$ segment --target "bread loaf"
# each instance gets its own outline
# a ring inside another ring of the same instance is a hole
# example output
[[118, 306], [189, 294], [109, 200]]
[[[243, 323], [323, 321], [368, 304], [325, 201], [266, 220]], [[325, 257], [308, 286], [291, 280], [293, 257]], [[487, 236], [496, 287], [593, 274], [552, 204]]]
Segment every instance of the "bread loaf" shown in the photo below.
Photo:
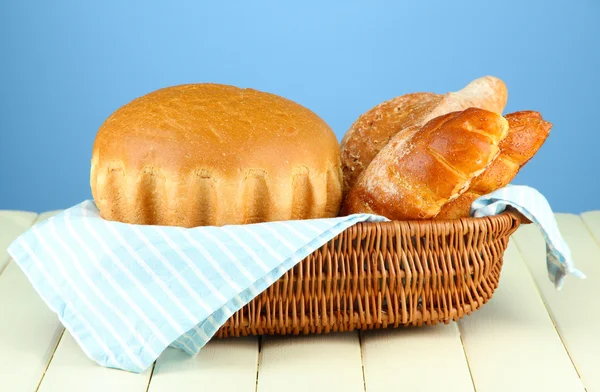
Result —
[[100, 128], [93, 146], [90, 182], [93, 198], [103, 218], [129, 223], [191, 227], [205, 225], [245, 224], [266, 221], [330, 217], [337, 216], [341, 201], [341, 175], [340, 148], [335, 134], [323, 120], [306, 108], [285, 98], [255, 90], [215, 84], [190, 84], [161, 89], [136, 99], [120, 108], [108, 118]]
[[420, 126], [432, 119], [450, 112], [461, 111], [470, 107], [475, 107], [501, 114], [506, 104], [507, 98], [507, 90], [505, 84], [500, 79], [490, 76], [486, 76], [473, 81], [459, 91], [445, 94], [437, 94], [425, 92], [408, 94], [391, 99], [376, 106], [359, 117], [345, 134], [341, 142], [342, 165], [344, 184], [343, 183], [344, 195], [349, 190], [363, 170], [365, 170], [373, 159], [395, 134], [404, 129], [414, 126]]
[[506, 136], [508, 129], [508, 121], [498, 113], [476, 108], [469, 108], [462, 111], [454, 112], [434, 118], [422, 126], [413, 126], [392, 138], [375, 157], [350, 189], [345, 199], [342, 214], [361, 213], [375, 213], [395, 220], [428, 219], [436, 216], [444, 205], [460, 196], [469, 186], [472, 180], [489, 166], [499, 153], [499, 144]]
[[533, 111], [521, 111], [505, 115], [509, 125], [508, 135], [500, 142], [500, 154], [485, 171], [473, 180], [467, 192], [443, 206], [436, 219], [455, 219], [469, 216], [471, 204], [479, 197], [503, 187], [509, 184], [519, 171], [538, 151], [548, 137], [552, 124], [542, 118], [540, 113]]

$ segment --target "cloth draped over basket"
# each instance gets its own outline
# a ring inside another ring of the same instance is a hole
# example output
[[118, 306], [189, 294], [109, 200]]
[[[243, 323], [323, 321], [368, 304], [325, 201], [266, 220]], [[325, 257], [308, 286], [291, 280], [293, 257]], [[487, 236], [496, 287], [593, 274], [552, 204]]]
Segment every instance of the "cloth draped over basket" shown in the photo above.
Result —
[[[175, 227], [134, 225], [102, 220], [94, 202], [87, 200], [35, 225], [13, 242], [8, 251], [43, 299], [78, 343], [87, 356], [103, 366], [137, 372], [145, 371], [168, 346], [178, 348], [194, 356], [230, 317], [311, 253], [348, 228], [360, 222], [386, 222], [387, 218], [366, 214], [358, 214], [336, 218], [264, 223], [221, 227], [200, 227], [188, 229]], [[562, 238], [547, 200], [533, 188], [522, 186], [508, 186], [476, 200], [472, 206], [471, 216], [481, 217], [499, 214], [509, 207], [516, 210], [540, 228], [546, 241], [547, 267], [550, 279], [559, 290], [567, 274], [584, 279], [583, 274], [574, 267], [569, 248]]]

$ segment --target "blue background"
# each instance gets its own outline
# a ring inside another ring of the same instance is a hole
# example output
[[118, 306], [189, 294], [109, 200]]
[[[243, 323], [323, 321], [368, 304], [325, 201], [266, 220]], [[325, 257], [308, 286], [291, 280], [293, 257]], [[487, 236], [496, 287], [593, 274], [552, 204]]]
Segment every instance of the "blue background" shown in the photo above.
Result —
[[600, 83], [600, 2], [594, 0], [566, 1], [367, 1], [357, 2], [295, 1], [218, 2], [214, 1], [163, 1], [161, 5], [146, 1], [1, 1], [0, 14], [0, 209], [22, 209], [36, 211], [65, 208], [91, 197], [88, 180], [92, 144], [98, 128], [111, 112], [134, 98], [164, 86], [193, 82], [216, 82], [260, 89], [281, 95], [301, 103], [319, 114], [335, 130], [339, 140], [358, 115], [380, 102], [399, 95], [417, 91], [445, 92], [459, 89], [472, 79], [488, 74], [503, 78], [510, 90], [506, 112], [528, 109], [540, 111], [554, 126], [550, 137], [540, 152], [522, 170], [513, 183], [532, 185], [546, 195], [555, 211], [576, 213], [600, 208], [600, 129], [598, 120]]

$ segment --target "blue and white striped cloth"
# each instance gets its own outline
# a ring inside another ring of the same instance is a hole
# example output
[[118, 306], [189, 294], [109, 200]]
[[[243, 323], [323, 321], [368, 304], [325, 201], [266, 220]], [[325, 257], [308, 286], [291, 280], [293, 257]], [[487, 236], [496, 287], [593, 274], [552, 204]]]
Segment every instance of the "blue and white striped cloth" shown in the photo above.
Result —
[[474, 201], [471, 207], [471, 216], [476, 217], [491, 216], [502, 212], [509, 206], [517, 210], [539, 228], [546, 242], [546, 260], [549, 279], [559, 291], [563, 287], [565, 277], [570, 274], [583, 280], [586, 276], [575, 268], [569, 247], [562, 237], [550, 206], [544, 196], [532, 187], [509, 185], [492, 193], [483, 196]]
[[[360, 214], [337, 218], [267, 223], [219, 227], [201, 227], [189, 229], [174, 227], [133, 225], [102, 220], [93, 201], [85, 201], [31, 228], [11, 244], [8, 251], [46, 303], [56, 314], [89, 358], [104, 366], [142, 373], [169, 346], [178, 348], [191, 355], [197, 354], [227, 319], [300, 261], [339, 233], [358, 222], [388, 220], [379, 216]], [[552, 213], [543, 197], [531, 189], [509, 187], [475, 201], [473, 215], [478, 216], [500, 213], [506, 205], [512, 205], [543, 228], [548, 245], [549, 273], [554, 282], [562, 282], [566, 274], [584, 275], [574, 269], [568, 249], [557, 230]]]

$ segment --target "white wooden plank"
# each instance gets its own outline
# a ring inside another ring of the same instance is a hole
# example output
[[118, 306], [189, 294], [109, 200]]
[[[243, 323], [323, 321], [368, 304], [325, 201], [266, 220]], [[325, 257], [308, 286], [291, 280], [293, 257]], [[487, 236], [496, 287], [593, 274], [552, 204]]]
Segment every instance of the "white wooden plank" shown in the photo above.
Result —
[[9, 255], [7, 251], [8, 246], [20, 235], [28, 229], [32, 225], [38, 215], [32, 212], [18, 211], [0, 210], [0, 274], [1, 274], [9, 260]]
[[200, 352], [197, 356], [191, 357], [180, 350], [169, 348], [165, 350], [156, 362], [150, 386], [148, 392], [165, 392], [176, 391], [180, 392], [204, 390], [209, 391], [254, 392], [256, 388], [258, 357], [258, 337], [250, 338], [234, 338], [210, 341]]
[[367, 392], [392, 391], [455, 391], [459, 392], [473, 391], [473, 386], [456, 322], [434, 326], [414, 327], [367, 332], [363, 334], [362, 343], [364, 371], [366, 388]]
[[490, 301], [471, 315], [459, 320], [460, 330], [475, 386], [478, 391], [557, 391], [584, 391], [583, 385], [566, 351], [519, 251], [512, 240], [506, 252], [499, 286]]
[[[56, 315], [49, 309], [30, 284], [26, 277], [15, 263], [11, 261], [7, 264], [5, 271], [0, 275], [0, 343], [0, 391], [34, 391], [45, 370], [55, 348], [63, 329]], [[2, 229], [2, 252], [6, 252], [6, 247], [21, 233], [14, 229], [19, 225], [22, 233], [33, 223], [42, 221], [57, 212], [44, 213], [40, 215], [20, 212], [16, 215], [11, 212], [3, 211], [1, 215], [3, 225], [14, 223], [11, 231]]]
[[152, 369], [151, 368], [140, 374], [102, 367], [86, 357], [70, 334], [66, 330], [63, 336], [43, 379], [39, 388], [39, 392], [68, 392], [72, 391], [101, 392], [127, 392], [146, 391]]
[[56, 346], [57, 341], [63, 329], [56, 316], [47, 306], [32, 287], [24, 274], [14, 262], [10, 262], [0, 277], [0, 342], [0, 391], [34, 391]]
[[357, 333], [335, 333], [326, 335], [274, 337], [265, 337], [261, 352], [258, 376], [258, 392], [283, 391], [290, 392], [323, 391], [364, 392], [364, 386], [360, 345]]
[[579, 216], [568, 214], [556, 214], [561, 233], [569, 245], [576, 265], [587, 275], [587, 279], [581, 280], [569, 277], [560, 292], [556, 290], [547, 277], [545, 261], [545, 250], [543, 238], [535, 226], [527, 225], [518, 230], [514, 238], [535, 280], [554, 322], [588, 392], [600, 391], [600, 327], [600, 301], [600, 246]]
[[581, 214], [581, 216], [584, 222], [588, 228], [592, 233], [596, 240], [600, 243], [600, 211], [592, 211]]

